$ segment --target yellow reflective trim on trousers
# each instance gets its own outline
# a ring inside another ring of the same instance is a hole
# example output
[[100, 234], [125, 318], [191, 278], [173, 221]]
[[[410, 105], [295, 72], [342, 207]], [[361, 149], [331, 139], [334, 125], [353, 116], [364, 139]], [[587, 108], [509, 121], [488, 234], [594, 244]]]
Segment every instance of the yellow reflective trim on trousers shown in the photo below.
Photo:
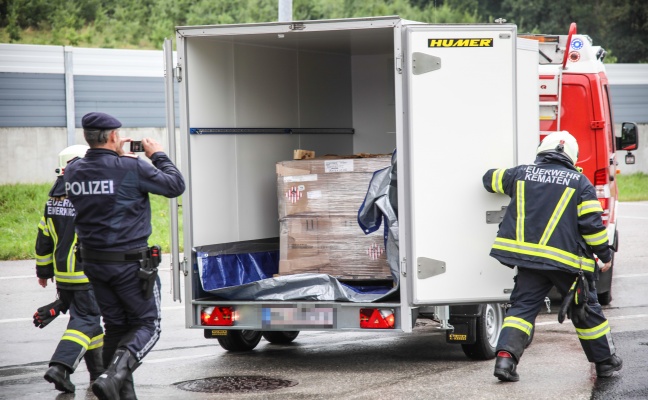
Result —
[[88, 350], [90, 350], [102, 347], [104, 343], [103, 338], [104, 340], [104, 333], [99, 335], [92, 338], [88, 347]]
[[493, 172], [491, 184], [493, 191], [497, 193], [504, 193], [503, 186], [503, 182], [502, 180], [505, 169], [498, 169]]
[[525, 186], [525, 181], [518, 181], [516, 191], [517, 189], [516, 195], [517, 201], [516, 206], [517, 210], [516, 223], [516, 240], [524, 242], [524, 231], [525, 209], [525, 196], [524, 192]]
[[518, 329], [530, 336], [533, 325], [527, 321], [520, 318], [514, 317], [506, 317], [502, 326], [502, 328], [508, 327]]
[[80, 345], [87, 350], [90, 343], [90, 338], [83, 333], [77, 330], [66, 330], [62, 336], [61, 340], [66, 340], [74, 342]]
[[588, 235], [583, 235], [583, 237], [587, 244], [591, 246], [594, 246], [602, 244], [608, 242], [608, 234], [606, 229], [603, 230], [597, 233]]
[[586, 329], [582, 329], [576, 328], [577, 336], [578, 334], [579, 339], [584, 340], [594, 340], [599, 338], [605, 335], [610, 332], [610, 328], [607, 320], [599, 325], [593, 328]]
[[576, 269], [581, 269], [581, 264], [583, 270], [589, 272], [594, 272], [594, 261], [587, 258], [581, 258], [576, 255], [554, 247], [530, 243], [516, 241], [511, 239], [500, 238], [496, 238], [495, 243], [491, 248], [510, 252], [528, 255], [550, 259], [561, 263]]
[[547, 244], [565, 210], [575, 191], [575, 189], [571, 188], [566, 188], [563, 193], [557, 204], [541, 237], [539, 244], [543, 246]]
[[586, 214], [593, 212], [603, 212], [603, 210], [598, 200], [587, 200], [589, 201], [585, 201], [577, 206], [578, 208], [578, 217], [580, 217]]

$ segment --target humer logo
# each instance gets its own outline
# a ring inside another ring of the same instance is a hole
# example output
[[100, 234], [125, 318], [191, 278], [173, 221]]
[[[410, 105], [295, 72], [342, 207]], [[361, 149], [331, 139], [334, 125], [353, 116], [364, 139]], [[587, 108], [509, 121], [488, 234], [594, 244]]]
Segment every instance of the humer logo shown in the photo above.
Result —
[[463, 39], [428, 39], [428, 47], [434, 47], [438, 48], [441, 47], [445, 48], [450, 47], [493, 47], [493, 38], [467, 38]]

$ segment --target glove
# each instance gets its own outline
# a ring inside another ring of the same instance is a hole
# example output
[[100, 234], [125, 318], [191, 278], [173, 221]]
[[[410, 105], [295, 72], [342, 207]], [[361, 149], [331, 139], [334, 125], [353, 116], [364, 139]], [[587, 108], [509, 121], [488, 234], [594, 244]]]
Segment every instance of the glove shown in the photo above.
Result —
[[48, 304], [37, 309], [33, 316], [33, 322], [35, 326], [42, 329], [50, 323], [62, 312], [66, 311], [64, 304], [61, 300], [56, 300], [55, 302]]
[[577, 279], [578, 283], [575, 292], [574, 300], [568, 311], [568, 317], [576, 324], [583, 323], [587, 320], [588, 314], [591, 310], [587, 303], [589, 296], [589, 284], [584, 276], [580, 275]]
[[587, 304], [589, 293], [589, 285], [585, 277], [581, 272], [576, 278], [562, 303], [558, 315], [558, 321], [562, 324], [566, 316], [576, 324], [583, 323], [587, 320], [588, 314], [591, 310]]
[[558, 323], [562, 324], [567, 314], [572, 303], [573, 303], [576, 291], [576, 287], [578, 282], [578, 277], [577, 277], [569, 290], [567, 294], [564, 298], [559, 311], [558, 316]]

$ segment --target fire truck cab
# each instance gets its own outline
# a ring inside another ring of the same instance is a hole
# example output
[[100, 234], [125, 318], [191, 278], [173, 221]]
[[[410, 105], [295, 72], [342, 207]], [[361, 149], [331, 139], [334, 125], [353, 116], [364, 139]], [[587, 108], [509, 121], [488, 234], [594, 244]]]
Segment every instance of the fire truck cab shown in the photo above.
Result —
[[[591, 37], [576, 33], [576, 24], [572, 23], [568, 35], [520, 35], [520, 37], [537, 40], [539, 44], [539, 61], [540, 139], [544, 138], [549, 132], [565, 130], [571, 133], [579, 142], [579, 155], [577, 165], [596, 188], [599, 200], [604, 211], [603, 220], [608, 229], [609, 242], [614, 251], [618, 251], [619, 241], [616, 212], [618, 197], [618, 189], [616, 179], [618, 162], [616, 155], [616, 150], [627, 150], [626, 163], [630, 164], [634, 163], [634, 158], [630, 151], [638, 148], [638, 137], [636, 124], [629, 122], [622, 123], [620, 136], [615, 131], [611, 105], [609, 84], [603, 61], [607, 52], [599, 46], [594, 46]], [[601, 275], [597, 285], [600, 304], [608, 305], [612, 298], [611, 286], [613, 267]]]

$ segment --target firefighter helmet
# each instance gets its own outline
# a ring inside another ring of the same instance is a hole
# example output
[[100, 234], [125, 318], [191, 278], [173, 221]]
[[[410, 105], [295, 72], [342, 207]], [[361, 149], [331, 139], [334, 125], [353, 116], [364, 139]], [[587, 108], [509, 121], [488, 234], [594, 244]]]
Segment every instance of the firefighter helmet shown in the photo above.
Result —
[[58, 156], [59, 160], [59, 167], [56, 171], [59, 176], [63, 175], [65, 167], [69, 161], [77, 157], [82, 158], [86, 153], [89, 147], [85, 145], [73, 145], [64, 149], [60, 152]]
[[537, 149], [537, 154], [548, 153], [554, 152], [563, 154], [575, 165], [578, 159], [579, 149], [576, 139], [567, 131], [557, 131], [551, 133], [544, 138]]

